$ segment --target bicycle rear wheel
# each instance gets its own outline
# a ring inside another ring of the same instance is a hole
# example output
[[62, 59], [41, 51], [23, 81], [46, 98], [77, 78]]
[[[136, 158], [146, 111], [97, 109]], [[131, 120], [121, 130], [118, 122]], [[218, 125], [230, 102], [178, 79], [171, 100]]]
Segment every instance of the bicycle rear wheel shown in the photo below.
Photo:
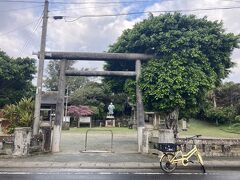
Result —
[[177, 165], [176, 163], [171, 163], [170, 161], [173, 159], [174, 155], [170, 153], [166, 153], [168, 154], [164, 154], [160, 161], [160, 166], [163, 171], [169, 173], [174, 171]]
[[203, 173], [207, 173], [206, 172], [205, 168], [203, 164], [203, 160], [200, 154], [197, 154], [196, 156], [197, 160], [201, 166], [201, 169]]

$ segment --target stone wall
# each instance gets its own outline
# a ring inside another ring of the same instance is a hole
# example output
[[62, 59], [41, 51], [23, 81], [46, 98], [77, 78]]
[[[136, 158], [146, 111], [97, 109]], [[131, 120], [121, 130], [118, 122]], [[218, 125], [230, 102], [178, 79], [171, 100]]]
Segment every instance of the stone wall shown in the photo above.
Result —
[[[240, 139], [219, 138], [198, 138], [195, 142], [202, 155], [205, 156], [211, 157], [212, 156], [240, 156]], [[172, 143], [172, 139], [171, 142], [161, 141], [166, 135], [162, 131], [149, 129], [145, 129], [143, 135], [144, 142], [143, 146], [144, 146], [144, 153], [156, 154], [160, 154], [163, 153], [154, 148], [155, 143]], [[187, 141], [186, 138], [178, 138], [175, 140], [177, 144], [181, 144], [181, 145], [183, 152], [186, 152], [192, 148], [193, 142], [191, 141]]]
[[12, 155], [14, 148], [14, 136], [0, 136], [0, 155]]
[[[196, 143], [198, 148], [203, 156], [240, 156], [240, 139], [219, 138], [199, 138], [194, 142]], [[192, 148], [193, 142], [191, 141], [186, 141], [186, 139], [184, 138], [179, 138], [175, 141], [177, 141], [177, 143], [182, 145], [182, 150], [185, 152]]]
[[27, 156], [27, 155], [35, 153], [48, 152], [50, 151], [51, 135], [51, 129], [47, 127], [41, 127], [41, 132], [40, 134], [36, 136], [32, 136], [32, 129], [29, 127], [21, 127], [19, 128], [15, 128], [15, 130], [14, 135], [4, 136], [0, 136], [0, 155], [5, 156]]

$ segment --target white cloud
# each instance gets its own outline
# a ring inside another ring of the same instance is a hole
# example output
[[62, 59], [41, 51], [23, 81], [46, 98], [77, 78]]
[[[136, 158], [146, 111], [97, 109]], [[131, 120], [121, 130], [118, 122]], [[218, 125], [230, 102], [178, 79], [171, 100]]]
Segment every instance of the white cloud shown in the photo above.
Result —
[[[121, 35], [122, 31], [130, 27], [134, 24], [134, 20], [129, 22], [125, 16], [118, 17], [82, 18], [72, 22], [68, 22], [82, 16], [87, 15], [95, 14], [99, 15], [104, 14], [116, 14], [116, 7], [107, 7], [84, 9], [84, 11], [80, 11], [75, 7], [76, 10], [71, 11], [71, 14], [67, 13], [67, 16], [64, 21], [56, 21], [49, 25], [48, 32], [48, 49], [62, 51], [79, 51], [100, 52], [107, 51], [110, 44], [114, 43], [116, 41], [117, 37]], [[90, 62], [82, 61], [77, 63], [80, 67], [84, 66], [102, 69], [103, 62]], [[130, 8], [128, 7], [124, 8], [124, 7], [117, 10], [120, 13], [124, 13], [128, 12]], [[74, 9], [74, 7], [70, 6], [68, 8]]]
[[[102, 52], [108, 50], [109, 45], [113, 44], [120, 35], [124, 29], [131, 28], [134, 24], [147, 16], [146, 14], [130, 19], [126, 16], [111, 17], [91, 18], [81, 18], [71, 23], [60, 20], [57, 21], [52, 19], [53, 15], [67, 15], [66, 21], [73, 20], [74, 18], [86, 15], [99, 14], [107, 14], [124, 13], [133, 11], [137, 11], [136, 6], [123, 4], [121, 5], [117, 4], [111, 5], [87, 4], [89, 5], [50, 5], [50, 10], [48, 23], [47, 44], [46, 50], [59, 51], [81, 51]], [[18, 11], [0, 14], [0, 20], [1, 24], [0, 28], [0, 48], [5, 51], [11, 56], [31, 56], [32, 52], [39, 50], [41, 30], [41, 25], [39, 26], [37, 31], [33, 33], [34, 24], [26, 26], [26, 27], [18, 31], [2, 36], [1, 35], [3, 33], [33, 21], [37, 21], [38, 17], [41, 13], [42, 8], [36, 8], [34, 9], [27, 9], [23, 11]], [[161, 1], [145, 8], [146, 11], [159, 10], [195, 9], [199, 8], [218, 7], [236, 6], [240, 4], [232, 1], [216, 0], [177, 0], [173, 1]], [[239, 9], [234, 9], [230, 10], [201, 11], [189, 12], [187, 14], [193, 13], [200, 17], [207, 15], [209, 20], [221, 20], [224, 22], [224, 26], [228, 32], [240, 33], [240, 25], [238, 22], [240, 15]], [[78, 63], [78, 67], [91, 67], [101, 69], [103, 64], [98, 62], [86, 62], [82, 61]], [[234, 80], [236, 82], [240, 82], [239, 64], [238, 66], [232, 69], [233, 73], [229, 77], [230, 80]], [[232, 58], [234, 62], [240, 64], [240, 50], [235, 50]], [[0, 8], [9, 9], [23, 6], [15, 4], [12, 8], [9, 2]], [[30, 43], [21, 54], [21, 50], [28, 39]], [[57, 9], [64, 9], [67, 11], [51, 11]], [[88, 2], [87, 0], [80, 2]]]
[[[148, 11], [152, 11], [156, 10], [160, 11], [179, 10], [196, 9], [211, 8], [228, 7], [232, 7], [239, 6], [240, 4], [239, 2], [230, 1], [218, 0], [210, 0], [212, 1], [206, 0], [177, 0], [175, 1], [162, 1], [161, 3], [157, 3], [150, 7], [145, 8]], [[239, 17], [240, 17], [240, 13], [239, 9], [228, 9], [230, 10], [223, 9], [221, 10], [217, 9], [219, 10], [206, 11], [184, 12], [182, 13], [189, 14], [194, 14], [198, 16], [198, 17], [202, 17], [207, 16], [209, 20], [216, 21], [214, 20], [223, 21], [226, 32], [231, 32], [236, 34], [240, 34], [240, 25], [238, 21]], [[232, 56], [231, 55], [232, 61], [236, 63], [235, 67], [231, 69], [231, 73], [227, 79], [225, 79], [225, 81], [229, 81], [240, 82], [240, 49], [235, 49]]]

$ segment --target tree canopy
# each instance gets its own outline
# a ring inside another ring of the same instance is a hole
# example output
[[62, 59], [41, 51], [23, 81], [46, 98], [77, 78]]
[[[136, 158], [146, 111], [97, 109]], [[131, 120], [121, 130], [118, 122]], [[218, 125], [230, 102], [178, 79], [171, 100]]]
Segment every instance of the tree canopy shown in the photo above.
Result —
[[102, 84], [95, 82], [88, 82], [83, 86], [79, 88], [73, 93], [70, 96], [70, 103], [73, 105], [81, 105], [95, 107], [97, 108], [95, 114], [96, 114], [101, 117], [104, 113], [106, 108], [106, 103], [110, 101], [108, 88]]
[[218, 87], [217, 87], [213, 90], [215, 94], [216, 102], [216, 106], [218, 107], [222, 107], [235, 106], [239, 104], [240, 100], [240, 85], [239, 83], [229, 82], [225, 82], [225, 83]]
[[[143, 65], [141, 77], [139, 84], [142, 90], [144, 103], [145, 107], [154, 111], [170, 112], [177, 108], [182, 110], [189, 109], [197, 106], [208, 90], [220, 84], [221, 80], [228, 75], [233, 64], [230, 57], [234, 48], [238, 47], [238, 40], [239, 36], [236, 36], [232, 33], [225, 33], [222, 22], [214, 21], [214, 22], [207, 20], [207, 17], [199, 18], [193, 15], [183, 15], [179, 13], [168, 13], [155, 17], [151, 17], [137, 24], [131, 29], [125, 30], [122, 35], [118, 38], [117, 42], [110, 47], [110, 52], [124, 52], [154, 54], [159, 58], [153, 59]], [[134, 62], [108, 62], [104, 69], [111, 70], [134, 70]], [[105, 80], [113, 84], [112, 89], [123, 90], [125, 80], [123, 78], [118, 86], [115, 78]]]
[[24, 97], [29, 97], [33, 95], [34, 95], [34, 89], [32, 83], [33, 77], [34, 79], [34, 74], [36, 71], [35, 64], [35, 60], [30, 58], [12, 58], [8, 56], [5, 52], [1, 51], [0, 52], [0, 107], [2, 107], [7, 104], [13, 104], [19, 101]]
[[[47, 77], [44, 81], [44, 85], [47, 89], [48, 90], [53, 91], [57, 91], [58, 89], [58, 80], [60, 68], [60, 64], [58, 63], [61, 61], [52, 60], [51, 62], [50, 60], [47, 66]], [[89, 81], [87, 77], [67, 77], [66, 81], [66, 86], [69, 86], [70, 91], [73, 92], [84, 85]], [[75, 62], [73, 61], [67, 61], [66, 68], [66, 69], [70, 70], [75, 69], [72, 67]], [[84, 70], [89, 70], [87, 69], [81, 69]]]

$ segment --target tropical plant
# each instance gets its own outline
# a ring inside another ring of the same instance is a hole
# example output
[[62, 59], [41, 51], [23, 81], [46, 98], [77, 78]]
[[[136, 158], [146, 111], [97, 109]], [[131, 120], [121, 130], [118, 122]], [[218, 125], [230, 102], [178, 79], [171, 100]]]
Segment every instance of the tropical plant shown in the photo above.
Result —
[[15, 127], [29, 127], [31, 126], [33, 122], [34, 112], [34, 103], [32, 99], [33, 98], [23, 98], [16, 104], [14, 104], [6, 105], [3, 110], [2, 109], [4, 119], [5, 119], [9, 122], [9, 126], [7, 126], [5, 131], [8, 133], [12, 133], [13, 132]]

